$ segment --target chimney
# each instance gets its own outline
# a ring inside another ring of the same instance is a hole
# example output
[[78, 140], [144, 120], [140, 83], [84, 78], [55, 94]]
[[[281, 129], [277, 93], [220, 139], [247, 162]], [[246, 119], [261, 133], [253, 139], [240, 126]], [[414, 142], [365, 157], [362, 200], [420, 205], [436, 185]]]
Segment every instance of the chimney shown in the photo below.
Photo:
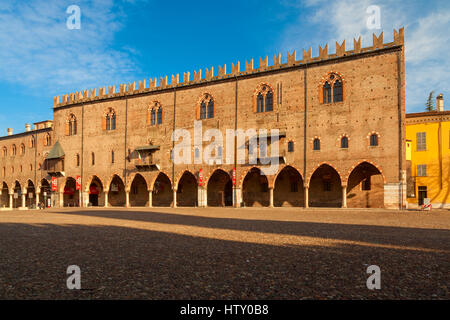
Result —
[[11, 128], [7, 128], [7, 135], [9, 136], [13, 135], [13, 129]]
[[440, 94], [436, 97], [436, 109], [439, 113], [440, 112], [444, 111], [444, 102], [443, 95], [442, 93]]
[[26, 132], [30, 132], [31, 130], [31, 124], [25, 124], [25, 130]]

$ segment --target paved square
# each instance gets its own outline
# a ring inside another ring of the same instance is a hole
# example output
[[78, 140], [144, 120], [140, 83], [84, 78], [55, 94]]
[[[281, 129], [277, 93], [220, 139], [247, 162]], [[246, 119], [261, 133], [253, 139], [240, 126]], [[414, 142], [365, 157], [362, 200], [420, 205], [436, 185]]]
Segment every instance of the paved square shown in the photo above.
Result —
[[[449, 299], [450, 267], [450, 211], [444, 210], [428, 213], [413, 211], [314, 209], [307, 210], [296, 208], [251, 208], [235, 209], [213, 208], [192, 208], [110, 209], [57, 209], [42, 211], [0, 211], [0, 298], [7, 299], [342, 299]], [[81, 291], [68, 290], [66, 286], [68, 265], [78, 265], [81, 269]], [[366, 286], [368, 265], [378, 265], [381, 269], [381, 290], [370, 291]]]

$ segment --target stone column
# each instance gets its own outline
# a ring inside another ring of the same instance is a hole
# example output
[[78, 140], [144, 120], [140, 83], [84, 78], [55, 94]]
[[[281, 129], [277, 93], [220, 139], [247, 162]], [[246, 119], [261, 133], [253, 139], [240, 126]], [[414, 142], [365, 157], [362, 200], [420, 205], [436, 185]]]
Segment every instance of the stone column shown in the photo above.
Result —
[[342, 208], [347, 208], [347, 185], [342, 185]]
[[35, 201], [36, 199], [35, 203], [37, 209], [40, 201], [40, 192], [36, 192], [35, 197], [36, 198]]
[[234, 187], [233, 190], [233, 207], [237, 208], [241, 207], [242, 197], [242, 193], [240, 188]]
[[26, 204], [27, 190], [25, 189], [26, 190], [22, 190], [21, 203], [22, 201], [21, 206], [22, 208], [26, 208], [27, 207]]
[[88, 207], [89, 199], [89, 192], [83, 192], [83, 199], [82, 206], [84, 207]]
[[108, 194], [109, 192], [108, 191], [104, 191], [105, 199], [105, 203], [104, 207], [106, 208], [109, 207], [109, 203]]
[[309, 187], [308, 185], [304, 185], [304, 206], [305, 208], [309, 208]]
[[274, 206], [274, 188], [272, 187], [269, 188], [270, 198], [270, 202], [269, 207], [273, 208]]
[[129, 208], [130, 206], [130, 192], [128, 191], [126, 191], [126, 207]]
[[198, 190], [198, 207], [207, 207], [207, 191], [206, 187], [199, 187]]
[[152, 198], [153, 190], [149, 190], [149, 202], [148, 207], [152, 208], [153, 207], [153, 203], [152, 199], [153, 200]]
[[63, 208], [64, 206], [64, 194], [63, 192], [59, 192], [59, 207]]
[[13, 193], [9, 193], [9, 208], [12, 209], [13, 209], [13, 203], [14, 199], [13, 197]]
[[177, 206], [177, 190], [175, 189], [173, 189], [173, 208], [176, 208]]

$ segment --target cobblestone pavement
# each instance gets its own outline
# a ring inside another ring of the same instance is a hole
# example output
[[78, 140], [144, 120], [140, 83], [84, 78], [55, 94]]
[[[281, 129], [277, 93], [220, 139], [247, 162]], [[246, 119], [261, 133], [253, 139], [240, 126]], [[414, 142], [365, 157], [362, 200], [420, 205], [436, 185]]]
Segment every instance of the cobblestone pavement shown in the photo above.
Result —
[[[450, 299], [450, 210], [438, 210], [427, 213], [416, 211], [362, 210], [278, 208], [254, 208], [232, 209], [217, 208], [87, 209], [72, 208], [41, 211], [0, 211], [0, 298], [5, 299]], [[68, 265], [78, 265], [81, 269], [81, 290], [68, 290], [66, 286]], [[381, 269], [381, 289], [372, 291], [366, 287], [368, 265], [378, 265]]]

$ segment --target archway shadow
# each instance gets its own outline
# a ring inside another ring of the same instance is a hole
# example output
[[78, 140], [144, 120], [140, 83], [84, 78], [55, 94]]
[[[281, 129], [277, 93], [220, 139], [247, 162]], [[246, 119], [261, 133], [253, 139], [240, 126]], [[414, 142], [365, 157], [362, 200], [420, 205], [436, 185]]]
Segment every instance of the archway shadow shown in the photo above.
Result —
[[[182, 214], [153, 211], [112, 210], [80, 210], [62, 211], [57, 213], [72, 215], [80, 215], [145, 222], [192, 226], [216, 229], [223, 229], [287, 235], [315, 237], [319, 238], [365, 242], [383, 245], [390, 245], [407, 246], [431, 249], [436, 249], [436, 239], [445, 238], [450, 239], [450, 230], [444, 229], [415, 228], [407, 227], [382, 226], [370, 225], [296, 221], [260, 220], [255, 215], [255, 219], [223, 218], [199, 216], [188, 214]], [[439, 243], [439, 248], [443, 250], [450, 250], [450, 242]]]

